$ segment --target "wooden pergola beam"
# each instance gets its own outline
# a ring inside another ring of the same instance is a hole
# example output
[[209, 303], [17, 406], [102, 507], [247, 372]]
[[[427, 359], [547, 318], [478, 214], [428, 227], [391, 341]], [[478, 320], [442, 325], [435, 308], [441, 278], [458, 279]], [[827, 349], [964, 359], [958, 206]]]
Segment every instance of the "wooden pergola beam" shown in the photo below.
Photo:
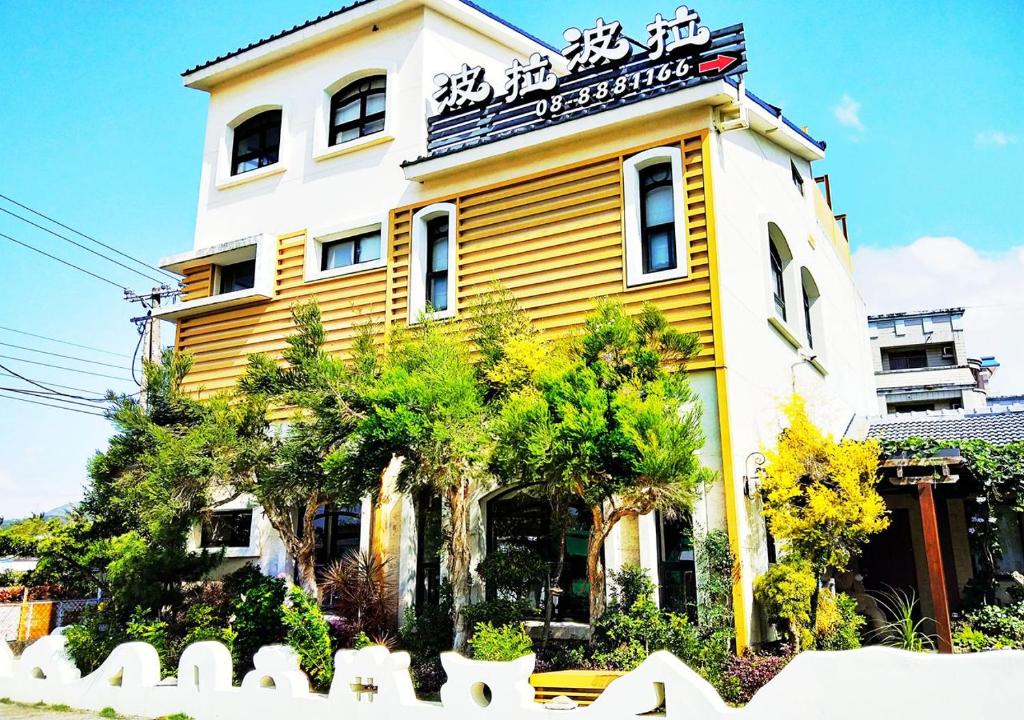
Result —
[[928, 578], [932, 601], [934, 618], [938, 640], [938, 652], [943, 653], [952, 653], [952, 641], [950, 611], [940, 542], [940, 538], [934, 498], [933, 483], [927, 482], [917, 482], [920, 514], [924, 539], [924, 545], [928, 571]]

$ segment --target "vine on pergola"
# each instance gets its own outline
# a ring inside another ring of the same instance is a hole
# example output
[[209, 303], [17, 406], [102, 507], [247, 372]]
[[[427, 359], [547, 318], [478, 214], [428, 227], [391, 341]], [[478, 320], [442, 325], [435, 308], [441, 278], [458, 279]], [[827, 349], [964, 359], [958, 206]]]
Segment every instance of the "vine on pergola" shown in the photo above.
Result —
[[899, 453], [915, 459], [927, 459], [946, 449], [957, 449], [960, 453], [965, 471], [977, 482], [978, 492], [968, 509], [969, 532], [977, 538], [976, 546], [982, 566], [975, 582], [987, 601], [992, 601], [995, 586], [996, 564], [1002, 553], [998, 530], [997, 505], [1005, 505], [1024, 513], [1024, 441], [998, 445], [982, 439], [937, 440], [933, 439], [912, 438], [904, 440], [882, 442], [883, 452], [890, 456]]

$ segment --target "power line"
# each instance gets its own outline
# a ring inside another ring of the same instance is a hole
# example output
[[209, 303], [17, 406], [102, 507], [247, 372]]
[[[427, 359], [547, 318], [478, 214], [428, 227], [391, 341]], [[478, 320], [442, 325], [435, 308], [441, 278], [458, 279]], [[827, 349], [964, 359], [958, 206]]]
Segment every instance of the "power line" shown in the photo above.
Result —
[[123, 365], [108, 363], [82, 358], [77, 356], [73, 356], [52, 352], [0, 341], [0, 346], [14, 348], [49, 356], [65, 359], [69, 359], [81, 362], [118, 369], [123, 369]]
[[72, 244], [96, 256], [109, 261], [125, 269], [155, 282], [162, 283], [165, 281], [143, 272], [112, 258], [70, 238], [5, 208], [0, 207], [0, 211], [9, 215], [67, 242]]
[[113, 379], [125, 382], [132, 382], [131, 379], [118, 376], [114, 376], [105, 374], [92, 372], [84, 370], [30, 360], [12, 356], [0, 355], [0, 359], [5, 359], [18, 361], [36, 365], [69, 371], [88, 375]]
[[93, 412], [54, 404], [7, 395], [0, 393], [0, 398], [12, 400], [42, 406], [49, 407], [82, 414], [100, 417], [107, 417], [104, 413]]
[[79, 392], [88, 393], [97, 396], [103, 395], [107, 391], [100, 391], [72, 386], [46, 381], [35, 381], [12, 371], [0, 363], [0, 367], [7, 371], [0, 371], [0, 376], [4, 376], [18, 379], [46, 390], [50, 390], [55, 387]]
[[100, 400], [106, 397], [106, 392], [98, 392], [69, 387], [66, 389], [79, 390], [82, 392], [86, 392], [99, 397], [87, 397], [71, 394], [56, 390], [50, 387], [23, 375], [0, 363], [0, 367], [4, 370], [6, 375], [12, 377], [22, 380], [24, 382], [48, 392], [66, 397], [85, 400]]
[[62, 398], [59, 394], [55, 396], [53, 393], [48, 393], [44, 391], [30, 390], [19, 388], [6, 387], [0, 386], [0, 391], [12, 392], [21, 395], [27, 395], [33, 397], [67, 404], [99, 409], [95, 402], [82, 401]]
[[8, 240], [70, 267], [93, 277], [116, 287], [126, 292], [130, 292], [128, 288], [88, 270], [53, 255], [37, 248], [27, 243], [0, 232], [0, 237], [4, 238]]
[[160, 268], [153, 266], [103, 242], [31, 207], [0, 193], [0, 197], [15, 205], [51, 222], [57, 225], [97, 244], [113, 252], [142, 266], [159, 272], [177, 281], [178, 277], [171, 273]]
[[20, 330], [4, 326], [0, 326], [0, 330], [6, 331], [18, 334], [76, 347], [114, 356], [125, 357], [131, 357], [126, 354], [97, 348], [86, 345]]

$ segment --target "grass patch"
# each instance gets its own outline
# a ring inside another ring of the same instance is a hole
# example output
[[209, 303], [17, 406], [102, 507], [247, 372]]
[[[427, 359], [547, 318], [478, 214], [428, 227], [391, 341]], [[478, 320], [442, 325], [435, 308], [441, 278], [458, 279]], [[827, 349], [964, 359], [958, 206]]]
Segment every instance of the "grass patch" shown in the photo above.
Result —
[[113, 708], [108, 706], [100, 710], [98, 714], [101, 718], [104, 718], [108, 720], [113, 720], [118, 717], [117, 713]]
[[193, 720], [192, 716], [182, 713], [173, 713], [173, 714], [161, 717], [156, 720]]
[[10, 705], [15, 704], [14, 701], [9, 698], [5, 697], [0, 697], [0, 704]]

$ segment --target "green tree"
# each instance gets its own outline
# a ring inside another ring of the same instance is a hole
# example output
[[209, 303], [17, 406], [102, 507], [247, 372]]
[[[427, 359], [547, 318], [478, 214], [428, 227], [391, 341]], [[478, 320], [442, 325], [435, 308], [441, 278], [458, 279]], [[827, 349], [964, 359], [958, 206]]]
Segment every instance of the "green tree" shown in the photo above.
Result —
[[[381, 460], [375, 471], [352, 475], [345, 472], [331, 472], [329, 458], [337, 465], [357, 446], [356, 433], [362, 416], [356, 403], [362, 397], [354, 390], [361, 380], [359, 364], [333, 356], [324, 349], [326, 335], [318, 305], [306, 302], [291, 309], [296, 331], [288, 337], [281, 364], [264, 355], [249, 355], [247, 371], [239, 382], [237, 402], [242, 422], [236, 436], [225, 434], [225, 454], [235, 457], [230, 485], [235, 491], [249, 494], [257, 500], [296, 563], [303, 589], [319, 598], [315, 564], [315, 515], [328, 502], [351, 504], [377, 489], [379, 476], [388, 463]], [[362, 346], [373, 343], [366, 327], [357, 340], [357, 357], [367, 357], [370, 351]], [[275, 415], [288, 417], [284, 427], [271, 425]]]
[[383, 353], [366, 343], [357, 354], [356, 364], [365, 370], [359, 391], [364, 412], [359, 422], [359, 442], [337, 450], [325, 465], [332, 476], [356, 478], [365, 485], [379, 481], [381, 470], [395, 458], [400, 458], [396, 484], [401, 492], [414, 493], [424, 488], [441, 495], [447, 504], [448, 524], [444, 538], [447, 578], [452, 587], [455, 624], [454, 647], [464, 649], [467, 632], [465, 610], [469, 600], [470, 576], [469, 525], [470, 502], [476, 488], [488, 480], [486, 464], [492, 442], [487, 431], [486, 389], [472, 355], [473, 342], [464, 322], [437, 323], [424, 317], [419, 324], [393, 332]]
[[516, 338], [505, 345], [505, 356], [493, 365], [488, 377], [508, 388], [494, 427], [498, 441], [492, 466], [504, 480], [543, 482], [553, 498], [577, 497], [590, 507], [592, 530], [587, 549], [587, 571], [592, 622], [605, 610], [605, 581], [601, 550], [609, 534], [622, 519], [658, 510], [670, 513], [690, 510], [699, 488], [714, 477], [695, 455], [705, 442], [700, 423], [701, 409], [690, 389], [684, 365], [700, 349], [696, 336], [677, 331], [654, 306], [648, 304], [638, 316], [630, 316], [619, 303], [603, 299], [586, 321], [582, 333], [567, 344], [549, 343], [535, 336]]

